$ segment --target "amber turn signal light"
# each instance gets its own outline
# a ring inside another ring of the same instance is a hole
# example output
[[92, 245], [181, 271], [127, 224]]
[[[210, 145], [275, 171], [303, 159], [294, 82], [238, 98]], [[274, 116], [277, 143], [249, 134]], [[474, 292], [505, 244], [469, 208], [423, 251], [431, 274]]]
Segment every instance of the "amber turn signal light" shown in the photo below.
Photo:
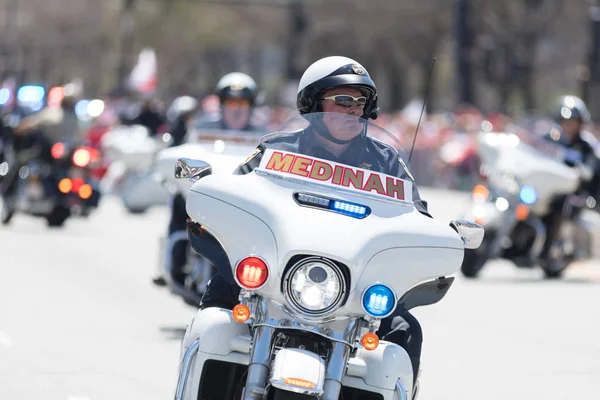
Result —
[[378, 347], [379, 343], [379, 339], [377, 335], [375, 333], [369, 332], [364, 335], [361, 340], [361, 343], [364, 349], [371, 351], [374, 350]]
[[239, 304], [234, 307], [232, 311], [233, 319], [237, 322], [242, 323], [246, 321], [250, 318], [250, 312], [249, 307], [243, 304]]

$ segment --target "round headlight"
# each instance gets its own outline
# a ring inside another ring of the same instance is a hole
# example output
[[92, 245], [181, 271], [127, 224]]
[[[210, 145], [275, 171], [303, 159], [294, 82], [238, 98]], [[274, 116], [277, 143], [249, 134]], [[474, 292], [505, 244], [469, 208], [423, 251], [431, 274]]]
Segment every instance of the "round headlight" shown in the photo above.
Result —
[[312, 257], [303, 259], [294, 265], [286, 274], [284, 285], [284, 292], [289, 304], [295, 311], [312, 316], [321, 316], [333, 312], [341, 305], [346, 289], [345, 281], [339, 267], [331, 261], [316, 257]]
[[394, 294], [391, 289], [384, 285], [380, 284], [376, 284], [369, 287], [365, 292], [363, 296], [363, 302], [362, 300], [363, 307], [366, 313], [373, 317], [379, 318], [383, 318], [391, 314], [396, 305], [396, 299]]

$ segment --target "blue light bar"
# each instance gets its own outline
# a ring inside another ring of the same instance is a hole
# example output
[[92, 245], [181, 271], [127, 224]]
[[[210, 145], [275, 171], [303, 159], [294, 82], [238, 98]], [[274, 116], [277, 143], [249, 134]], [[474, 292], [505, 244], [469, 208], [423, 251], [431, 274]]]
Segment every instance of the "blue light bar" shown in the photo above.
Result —
[[521, 187], [521, 188], [519, 197], [524, 204], [529, 205], [534, 204], [537, 200], [537, 193], [534, 187], [525, 185]]
[[362, 219], [369, 215], [371, 211], [369, 207], [350, 202], [343, 201], [306, 193], [297, 193], [294, 195], [297, 202], [301, 205], [314, 207], [323, 209], [355, 218]]
[[361, 219], [369, 215], [370, 211], [368, 207], [353, 203], [337, 200], [333, 200], [335, 201], [330, 202], [330, 209], [335, 212]]
[[363, 307], [366, 313], [373, 317], [382, 318], [388, 316], [394, 309], [396, 302], [393, 292], [386, 286], [381, 284], [377, 284], [370, 287], [363, 295]]

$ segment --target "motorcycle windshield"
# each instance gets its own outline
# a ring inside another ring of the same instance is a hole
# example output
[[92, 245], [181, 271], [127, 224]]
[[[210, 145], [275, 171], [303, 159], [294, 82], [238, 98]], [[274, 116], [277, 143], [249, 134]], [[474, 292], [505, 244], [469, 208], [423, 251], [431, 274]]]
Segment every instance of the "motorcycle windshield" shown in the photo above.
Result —
[[[542, 136], [523, 130], [518, 130], [513, 133], [507, 133], [504, 140], [515, 147], [522, 143], [538, 151], [539, 155], [549, 157], [555, 160], [568, 160], [573, 159], [572, 161], [582, 160], [583, 158], [582, 153], [568, 148], [562, 143], [561, 134], [558, 130], [553, 130], [546, 136]], [[500, 138], [497, 140], [501, 141], [504, 139]]]
[[288, 180], [305, 185], [321, 187], [331, 191], [338, 191], [360, 196], [366, 196], [382, 200], [412, 203], [412, 180], [406, 166], [407, 156], [398, 138], [379, 126], [360, 117], [344, 113], [326, 113], [322, 112], [297, 116], [287, 121], [275, 132], [261, 138], [260, 145], [263, 149], [260, 165], [254, 169], [256, 173]]
[[553, 139], [550, 134], [547, 138], [524, 131], [518, 131], [509, 133], [482, 132], [479, 136], [478, 154], [483, 164], [482, 169], [486, 174], [489, 185], [493, 186], [510, 194], [518, 194], [521, 186], [525, 185], [534, 187], [539, 198], [545, 198], [569, 192], [578, 185], [578, 173], [570, 167], [584, 160], [581, 152], [569, 149]]

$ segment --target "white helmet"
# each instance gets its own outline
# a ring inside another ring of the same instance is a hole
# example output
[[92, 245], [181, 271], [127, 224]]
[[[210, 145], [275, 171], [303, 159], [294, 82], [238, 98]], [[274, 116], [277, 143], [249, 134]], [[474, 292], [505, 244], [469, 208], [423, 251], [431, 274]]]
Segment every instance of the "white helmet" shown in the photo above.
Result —
[[297, 96], [297, 107], [300, 114], [304, 114], [318, 111], [318, 106], [320, 97], [326, 90], [338, 87], [344, 87], [353, 86], [362, 92], [367, 98], [367, 102], [364, 109], [363, 118], [367, 119], [369, 118], [376, 119], [378, 110], [377, 101], [377, 90], [375, 84], [365, 68], [355, 60], [346, 57], [338, 56], [330, 56], [319, 60], [309, 66], [302, 76], [298, 87]]
[[252, 105], [255, 103], [257, 92], [257, 87], [256, 83], [249, 75], [238, 72], [233, 72], [222, 77], [217, 84], [216, 89], [216, 94], [218, 95], [221, 102], [228, 98], [240, 98], [249, 100]]
[[193, 112], [198, 109], [198, 102], [195, 98], [188, 96], [182, 96], [175, 99], [171, 104], [167, 112], [167, 115], [169, 119], [173, 120], [182, 115]]

